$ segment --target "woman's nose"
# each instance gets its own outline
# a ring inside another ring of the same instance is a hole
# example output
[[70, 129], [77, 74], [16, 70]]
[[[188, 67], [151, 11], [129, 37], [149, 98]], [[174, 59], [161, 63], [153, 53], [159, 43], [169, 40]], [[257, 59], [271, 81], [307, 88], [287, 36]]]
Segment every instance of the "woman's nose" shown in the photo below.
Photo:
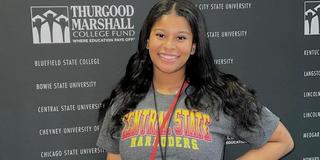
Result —
[[164, 44], [164, 48], [170, 50], [171, 49], [175, 49], [176, 45], [174, 39], [172, 38], [167, 38]]

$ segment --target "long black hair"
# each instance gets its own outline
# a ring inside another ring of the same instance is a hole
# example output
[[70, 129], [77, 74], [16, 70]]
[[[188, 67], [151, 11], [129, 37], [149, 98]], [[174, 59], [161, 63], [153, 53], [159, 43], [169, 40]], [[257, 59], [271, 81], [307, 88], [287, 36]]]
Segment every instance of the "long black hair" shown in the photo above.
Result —
[[[163, 15], [168, 14], [173, 8], [178, 16], [183, 16], [188, 21], [191, 27], [193, 36], [193, 41], [196, 45], [196, 49], [195, 54], [189, 57], [186, 66], [186, 78], [189, 82], [189, 86], [186, 90], [187, 98], [186, 96], [185, 103], [188, 108], [199, 110], [208, 110], [213, 114], [217, 114], [221, 111], [235, 119], [235, 126], [243, 128], [251, 131], [252, 127], [257, 126], [256, 121], [258, 120], [261, 110], [261, 105], [258, 106], [254, 90], [248, 89], [246, 86], [239, 82], [238, 78], [232, 75], [221, 72], [214, 63], [208, 39], [206, 36], [206, 25], [204, 17], [199, 9], [197, 9], [193, 3], [187, 0], [161, 0], [153, 6], [145, 20], [139, 35], [138, 49], [130, 58], [126, 68], [126, 72], [124, 76], [112, 91], [110, 96], [103, 101], [99, 113], [99, 120], [102, 120], [107, 110], [113, 105], [115, 109], [111, 119], [113, 124], [110, 133], [112, 135], [122, 127], [122, 119], [125, 114], [135, 109], [137, 105], [146, 95], [151, 85], [153, 76], [153, 65], [146, 47], [147, 43], [153, 24]], [[218, 115], [214, 117], [220, 117]]]

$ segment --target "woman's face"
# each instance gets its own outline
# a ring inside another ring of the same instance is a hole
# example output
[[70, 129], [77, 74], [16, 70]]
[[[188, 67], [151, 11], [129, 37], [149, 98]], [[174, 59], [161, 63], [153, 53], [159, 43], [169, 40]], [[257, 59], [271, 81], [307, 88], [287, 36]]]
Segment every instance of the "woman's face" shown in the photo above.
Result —
[[149, 49], [149, 53], [152, 61], [155, 72], [159, 71], [163, 73], [168, 73], [185, 72], [186, 63], [190, 55], [194, 53], [196, 44], [193, 44], [193, 37], [192, 33], [191, 28], [188, 22], [184, 17], [176, 15], [175, 11], [171, 11], [170, 13], [162, 16], [156, 21], [151, 29], [151, 32], [148, 40], [147, 47]]

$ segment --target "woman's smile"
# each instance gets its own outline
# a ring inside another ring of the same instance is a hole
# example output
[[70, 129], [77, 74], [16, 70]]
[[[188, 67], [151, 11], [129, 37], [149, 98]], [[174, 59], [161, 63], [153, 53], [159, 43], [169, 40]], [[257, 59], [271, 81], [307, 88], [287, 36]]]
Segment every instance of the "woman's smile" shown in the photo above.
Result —
[[164, 53], [158, 53], [159, 58], [165, 63], [175, 63], [178, 59], [180, 56], [176, 54]]

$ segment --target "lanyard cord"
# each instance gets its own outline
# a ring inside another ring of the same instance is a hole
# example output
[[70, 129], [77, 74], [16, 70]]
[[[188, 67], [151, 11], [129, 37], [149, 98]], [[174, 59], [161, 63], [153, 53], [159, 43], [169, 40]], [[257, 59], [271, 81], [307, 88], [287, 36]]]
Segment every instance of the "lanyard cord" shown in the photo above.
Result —
[[[152, 82], [153, 91], [154, 103], [154, 104], [156, 111], [156, 119], [157, 123], [158, 133], [157, 132], [159, 139], [160, 137], [160, 144], [159, 142], [160, 147], [161, 157], [162, 160], [165, 160], [163, 153], [161, 141], [160, 128], [159, 121], [159, 117], [158, 113], [159, 113], [157, 105], [155, 90], [155, 88]], [[166, 141], [167, 139], [167, 133], [166, 135]], [[170, 123], [171, 119], [171, 117], [169, 121]]]
[[[157, 136], [159, 139], [157, 139], [155, 140], [155, 144], [154, 144], [152, 153], [150, 159], [153, 160], [155, 156], [155, 152], [157, 151], [154, 151], [156, 143], [159, 143], [159, 140], [160, 138], [160, 147], [161, 156], [162, 160], [166, 160], [166, 154], [168, 142], [168, 134], [169, 128], [173, 115], [174, 112], [176, 108], [176, 106], [181, 95], [182, 90], [184, 89], [187, 84], [187, 83], [185, 80], [184, 82], [180, 88], [169, 108], [163, 121], [160, 129], [159, 121], [159, 117], [158, 113], [159, 113], [157, 104], [156, 99], [155, 88], [153, 83], [152, 82], [154, 101], [154, 106], [155, 104], [157, 122], [158, 132]], [[166, 123], [167, 123], [168, 117], [169, 119], [169, 121], [167, 126], [165, 144], [164, 152], [163, 154], [163, 149], [161, 141], [161, 135], [160, 135], [164, 128]], [[168, 116], [168, 114], [170, 114], [170, 119]]]

